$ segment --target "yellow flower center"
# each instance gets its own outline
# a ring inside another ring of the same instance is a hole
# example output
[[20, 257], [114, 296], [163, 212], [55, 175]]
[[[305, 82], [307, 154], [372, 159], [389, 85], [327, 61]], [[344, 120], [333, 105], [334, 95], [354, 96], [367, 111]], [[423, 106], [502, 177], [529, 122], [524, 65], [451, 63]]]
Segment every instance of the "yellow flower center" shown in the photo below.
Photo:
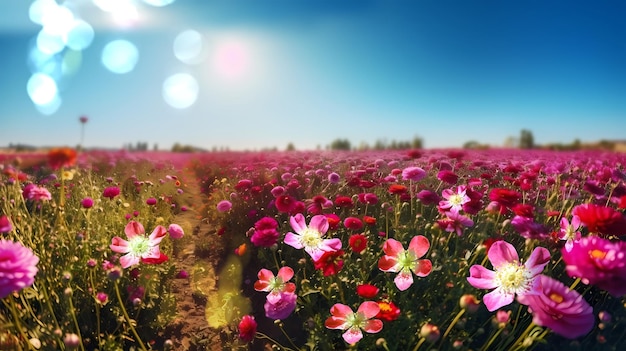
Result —
[[380, 308], [380, 312], [383, 313], [390, 312], [392, 310], [390, 304], [386, 302], [378, 302], [378, 304]]
[[495, 274], [495, 279], [499, 287], [506, 293], [516, 293], [525, 292], [530, 289], [532, 278], [531, 272], [523, 265], [516, 262], [512, 262], [498, 268]]
[[319, 247], [322, 241], [322, 237], [321, 239], [320, 234], [318, 231], [312, 229], [306, 228], [302, 234], [301, 235], [301, 243], [306, 247], [315, 247], [313, 248]]
[[596, 249], [589, 251], [589, 254], [591, 258], [596, 259], [603, 259], [606, 257], [607, 253], [607, 252]]
[[554, 292], [550, 294], [549, 297], [551, 300], [558, 304], [562, 303], [564, 301], [564, 297], [557, 293], [554, 293]]
[[454, 206], [458, 206], [463, 204], [464, 199], [462, 195], [460, 194], [454, 194], [450, 196], [448, 200], [450, 204], [451, 204]]
[[149, 239], [144, 236], [138, 236], [140, 235], [133, 237], [129, 242], [129, 253], [135, 256], [141, 256], [149, 252], [150, 248], [149, 241]]

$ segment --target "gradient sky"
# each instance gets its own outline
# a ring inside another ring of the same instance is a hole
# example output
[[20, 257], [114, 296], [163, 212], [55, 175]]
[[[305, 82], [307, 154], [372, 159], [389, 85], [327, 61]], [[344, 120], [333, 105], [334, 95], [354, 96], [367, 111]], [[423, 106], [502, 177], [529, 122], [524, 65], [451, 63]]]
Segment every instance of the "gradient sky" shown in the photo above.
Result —
[[[377, 139], [408, 141], [419, 135], [427, 148], [459, 147], [469, 140], [500, 146], [508, 136], [518, 137], [521, 129], [531, 130], [537, 143], [626, 139], [626, 1], [462, 0], [456, 1], [280, 0], [177, 0], [167, 6], [155, 7], [138, 0], [114, 0], [135, 6], [137, 12], [130, 22], [123, 23], [88, 0], [58, 1], [94, 27], [95, 37], [91, 45], [80, 53], [80, 65], [57, 81], [62, 104], [52, 115], [39, 112], [25, 89], [34, 69], [27, 59], [41, 26], [28, 20], [31, 1], [0, 1], [0, 87], [0, 147], [14, 142], [42, 146], [79, 144], [81, 133], [79, 116], [86, 115], [84, 146], [117, 148], [140, 140], [167, 150], [176, 142], [210, 149], [214, 146], [236, 150], [275, 147], [283, 150], [290, 141], [299, 149], [323, 147], [338, 138], [346, 138], [355, 146], [362, 142], [373, 144]], [[198, 81], [198, 99], [189, 108], [177, 109], [165, 102], [162, 94], [164, 81], [175, 73], [189, 73]], [[135, 44], [140, 55], [134, 70], [125, 74], [111, 73], [100, 61], [106, 43], [123, 38]], [[202, 34], [203, 49], [198, 63], [185, 64], [174, 55], [173, 43], [179, 33], [191, 29]]]

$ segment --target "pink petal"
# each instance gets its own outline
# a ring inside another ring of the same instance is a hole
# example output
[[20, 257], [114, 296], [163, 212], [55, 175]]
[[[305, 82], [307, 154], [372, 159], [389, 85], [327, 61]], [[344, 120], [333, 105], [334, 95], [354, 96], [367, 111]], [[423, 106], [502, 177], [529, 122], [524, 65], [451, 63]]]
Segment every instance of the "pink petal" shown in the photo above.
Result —
[[317, 231], [323, 235], [327, 232], [329, 228], [329, 224], [326, 216], [322, 215], [317, 215], [312, 217], [309, 224], [309, 228]]
[[408, 250], [412, 251], [415, 254], [416, 258], [420, 258], [424, 256], [429, 249], [430, 245], [428, 239], [422, 235], [418, 235], [413, 237], [409, 245]]
[[307, 228], [306, 223], [304, 216], [300, 213], [299, 213], [294, 216], [290, 217], [290, 222], [291, 226], [296, 233], [301, 234], [303, 233], [306, 228]]
[[401, 291], [407, 290], [413, 283], [413, 277], [411, 272], [403, 270], [395, 277], [394, 281], [398, 289]]
[[275, 291], [271, 291], [266, 297], [267, 302], [268, 302], [273, 305], [278, 303], [282, 298], [282, 296], [281, 292]]
[[113, 238], [110, 247], [111, 250], [117, 253], [125, 253], [129, 252], [128, 241], [127, 241], [123, 239], [118, 236], [117, 236]]
[[474, 287], [480, 289], [492, 289], [497, 287], [495, 280], [495, 272], [487, 269], [485, 267], [478, 265], [474, 265], [470, 267], [470, 277], [467, 278], [468, 282]]
[[519, 257], [516, 250], [512, 245], [507, 242], [503, 241], [497, 241], [493, 243], [488, 253], [488, 257], [493, 266], [493, 267], [497, 269], [503, 265], [513, 262], [519, 262]]
[[149, 241], [151, 246], [155, 246], [159, 245], [162, 240], [167, 234], [167, 230], [164, 226], [158, 225], [149, 236]]
[[296, 235], [290, 232], [288, 232], [285, 237], [284, 242], [284, 243], [293, 247], [297, 249], [302, 249], [304, 246], [301, 244], [299, 235]]
[[280, 268], [277, 274], [277, 276], [281, 278], [283, 282], [287, 282], [288, 281], [294, 276], [294, 272], [293, 269], [287, 266]]
[[386, 255], [396, 257], [402, 252], [404, 251], [404, 249], [401, 243], [394, 239], [387, 239], [384, 244], [383, 246], [383, 250]]
[[290, 282], [291, 283], [286, 283], [283, 289], [283, 292], [290, 293], [294, 293], [296, 288], [295, 284]]
[[412, 271], [419, 277], [424, 277], [429, 275], [432, 270], [432, 262], [427, 259], [417, 260], [415, 267], [412, 267]]
[[483, 296], [483, 301], [488, 310], [492, 312], [496, 310], [513, 302], [514, 298], [514, 294], [512, 293], [508, 294], [504, 293], [501, 289], [498, 288], [493, 291]]
[[378, 303], [377, 303], [373, 301], [365, 301], [359, 306], [357, 311], [358, 313], [362, 313], [366, 319], [368, 319], [372, 318], [377, 315], [380, 311], [380, 307], [379, 307]]
[[341, 240], [337, 238], [332, 238], [334, 239], [325, 239], [322, 241], [321, 248], [323, 251], [334, 252], [339, 250], [342, 248], [342, 244]]
[[158, 246], [154, 246], [149, 248], [148, 252], [147, 252], [142, 255], [141, 254], [141, 258], [159, 258], [161, 254]]
[[137, 256], [126, 254], [128, 255], [121, 256], [119, 260], [123, 268], [126, 268], [139, 264], [140, 260], [141, 259]]
[[365, 326], [363, 328], [366, 332], [371, 333], [378, 333], [383, 327], [383, 323], [381, 320], [377, 319], [372, 319], [365, 322]]
[[378, 266], [381, 271], [386, 272], [396, 272], [398, 271], [397, 264], [397, 260], [395, 256], [389, 256], [385, 255], [379, 259]]
[[571, 224], [574, 229], [578, 229], [580, 227], [581, 223], [580, 217], [576, 215], [573, 215], [572, 219]]
[[332, 316], [327, 319], [326, 318], [325, 324], [326, 328], [331, 329], [345, 329], [346, 327], [346, 322], [345, 318], [335, 317], [336, 316]]
[[305, 251], [310, 255], [313, 260], [313, 261], [317, 261], [321, 258], [325, 251], [322, 250], [318, 248], [305, 247]]
[[129, 239], [131, 239], [135, 236], [137, 235], [144, 234], [145, 230], [142, 224], [138, 222], [134, 221], [130, 221], [126, 226], [125, 229], [125, 233]]
[[332, 316], [343, 318], [345, 319], [347, 316], [353, 313], [352, 309], [348, 306], [340, 303], [336, 303], [331, 307], [330, 312]]
[[540, 247], [536, 247], [531, 254], [525, 264], [526, 268], [530, 270], [533, 276], [541, 273], [546, 265], [550, 262], [550, 252], [546, 248]]
[[350, 344], [353, 344], [357, 342], [361, 339], [362, 339], [363, 335], [359, 327], [350, 327], [342, 336], [345, 341]]

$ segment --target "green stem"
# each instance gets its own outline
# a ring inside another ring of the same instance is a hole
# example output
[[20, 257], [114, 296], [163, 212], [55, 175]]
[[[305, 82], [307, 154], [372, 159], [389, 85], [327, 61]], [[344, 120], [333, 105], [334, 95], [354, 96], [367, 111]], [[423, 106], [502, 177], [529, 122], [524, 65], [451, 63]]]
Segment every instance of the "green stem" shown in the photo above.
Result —
[[298, 348], [294, 343], [290, 337], [284, 329], [283, 327], [284, 325], [282, 321], [279, 324], [279, 328], [283, 334], [288, 340], [292, 347], [296, 350], [298, 350]]
[[485, 343], [481, 349], [481, 351], [484, 351], [489, 350], [489, 349], [491, 345], [497, 338], [504, 328], [499, 328], [490, 338], [486, 344]]
[[[15, 303], [14, 299], [12, 295], [10, 295], [6, 298], [9, 300], [9, 306], [14, 320], [14, 324], [22, 339], [27, 343], [29, 351], [30, 350], [34, 350], [34, 349], [21, 325], [19, 315], [17, 311], [17, 307]], [[3, 301], [5, 304], [6, 305], [6, 301]]]
[[85, 351], [84, 345], [82, 341], [83, 340], [79, 325], [76, 317], [76, 313], [75, 308], [73, 302], [72, 295], [71, 293], [68, 297], [69, 305], [70, 309], [70, 313], [72, 317], [74, 324], [75, 329], [80, 341], [80, 347], [82, 351]]
[[425, 341], [427, 339], [423, 338], [420, 338], [420, 339], [413, 349], [413, 351], [417, 351], [420, 347]]
[[462, 316], [465, 312], [465, 310], [463, 307], [455, 317], [444, 333], [441, 339], [441, 344], [454, 326]]
[[522, 349], [523, 348], [523, 344], [525, 339], [533, 328], [536, 326], [532, 321], [524, 331], [512, 345], [514, 350]]
[[265, 334], [260, 332], [256, 332], [255, 338], [256, 337], [260, 339], [266, 339], [270, 341], [272, 343], [280, 348], [284, 349], [288, 351], [296, 351], [289, 348], [283, 346], [275, 340], [269, 336]]
[[125, 307], [125, 305], [120, 293], [119, 286], [119, 284], [116, 280], [114, 286], [115, 288], [116, 296], [120, 305], [120, 307], [123, 313], [124, 317], [130, 328], [132, 333], [140, 347], [141, 350], [146, 351], [148, 350], [146, 348], [133, 325], [133, 321], [131, 320]]

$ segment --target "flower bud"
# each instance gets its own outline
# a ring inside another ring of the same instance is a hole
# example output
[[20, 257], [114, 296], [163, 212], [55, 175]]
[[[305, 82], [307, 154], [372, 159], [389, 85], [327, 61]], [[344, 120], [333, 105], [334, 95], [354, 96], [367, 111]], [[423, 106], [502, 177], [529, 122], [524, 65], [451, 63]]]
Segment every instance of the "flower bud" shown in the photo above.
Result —
[[439, 338], [440, 336], [440, 332], [439, 328], [435, 325], [430, 323], [425, 323], [421, 328], [419, 333], [421, 337], [425, 338], [427, 342], [432, 343], [436, 342]]

